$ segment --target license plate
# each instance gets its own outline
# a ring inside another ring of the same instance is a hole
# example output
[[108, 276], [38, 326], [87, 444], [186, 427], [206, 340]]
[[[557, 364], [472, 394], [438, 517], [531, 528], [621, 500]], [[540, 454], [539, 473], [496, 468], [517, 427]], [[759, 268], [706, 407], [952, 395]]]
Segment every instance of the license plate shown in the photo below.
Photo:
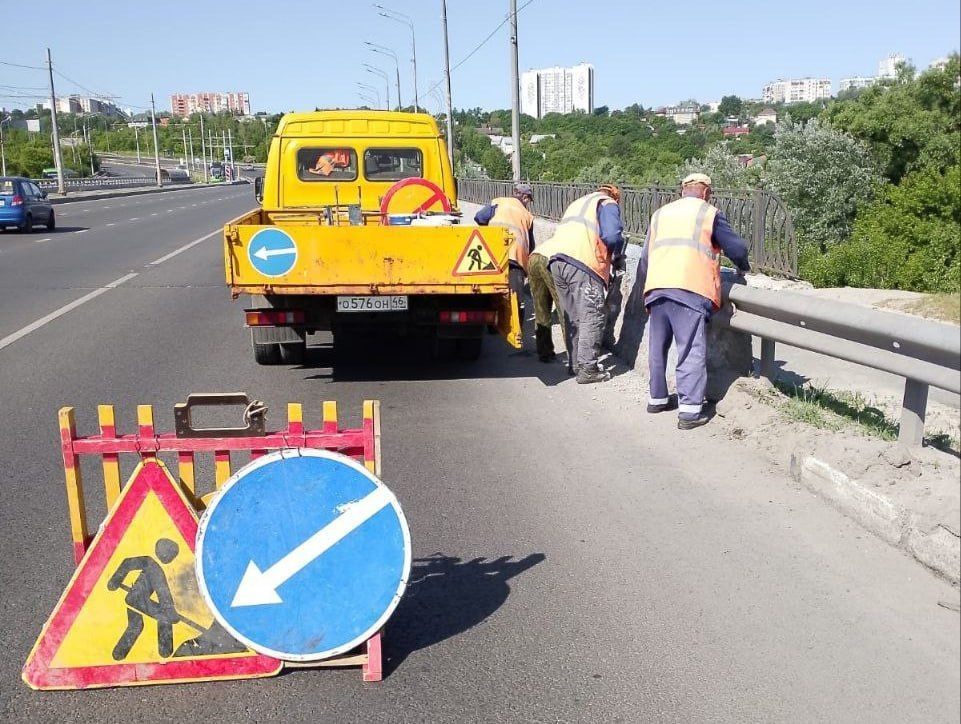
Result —
[[404, 295], [392, 295], [388, 296], [337, 296], [337, 312], [379, 312], [402, 311], [408, 310], [408, 297]]
[[5, 199], [0, 199], [0, 207], [4, 207], [6, 202]]

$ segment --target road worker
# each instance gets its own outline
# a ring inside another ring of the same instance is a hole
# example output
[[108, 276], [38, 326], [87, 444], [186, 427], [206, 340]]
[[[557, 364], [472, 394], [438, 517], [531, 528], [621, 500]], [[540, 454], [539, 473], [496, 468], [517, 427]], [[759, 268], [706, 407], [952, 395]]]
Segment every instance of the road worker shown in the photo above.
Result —
[[505, 227], [511, 231], [514, 239], [509, 250], [509, 281], [511, 288], [517, 296], [522, 320], [524, 316], [525, 282], [527, 278], [529, 257], [534, 248], [533, 215], [529, 210], [533, 197], [533, 190], [530, 184], [519, 183], [514, 186], [513, 196], [495, 198], [476, 213], [474, 219], [476, 224]]
[[[710, 204], [712, 181], [706, 174], [694, 173], [684, 178], [681, 185], [681, 198], [657, 210], [651, 219], [639, 266], [639, 279], [645, 279], [644, 303], [649, 315], [649, 351], [650, 393], [647, 411], [655, 414], [678, 406], [678, 429], [692, 429], [705, 424], [709, 418], [703, 411], [707, 384], [706, 325], [711, 315], [721, 305], [720, 254], [727, 256], [742, 274], [749, 271], [748, 245], [730, 226], [722, 212]], [[677, 401], [670, 397], [666, 380], [666, 365], [672, 337], [677, 349], [676, 385]]]
[[[611, 374], [599, 366], [600, 349], [607, 319], [606, 299], [613, 259], [622, 254], [625, 242], [619, 205], [620, 191], [615, 185], [605, 184], [593, 192], [577, 199], [568, 206], [552, 238], [539, 247], [534, 255], [542, 255], [547, 261], [555, 289], [552, 299], [559, 300], [564, 319], [565, 341], [568, 353], [568, 370], [581, 385], [610, 380]], [[532, 274], [532, 294], [535, 299], [535, 315], [538, 307], [539, 282], [535, 282], [536, 267]], [[538, 331], [546, 324], [546, 335], [549, 340], [550, 321], [549, 312], [537, 320]]]

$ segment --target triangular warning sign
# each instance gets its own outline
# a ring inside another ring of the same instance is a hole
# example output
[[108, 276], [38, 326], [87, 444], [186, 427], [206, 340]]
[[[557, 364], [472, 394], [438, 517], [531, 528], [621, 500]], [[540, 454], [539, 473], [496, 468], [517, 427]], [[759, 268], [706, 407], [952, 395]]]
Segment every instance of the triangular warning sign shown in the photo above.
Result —
[[34, 689], [70, 689], [270, 676], [280, 671], [283, 662], [249, 651], [217, 624], [199, 592], [194, 569], [194, 552], [198, 523], [196, 514], [163, 464], [151, 459], [139, 465], [79, 565], [29, 655], [23, 670], [23, 680]]
[[478, 229], [475, 229], [470, 236], [466, 245], [455, 264], [452, 274], [456, 276], [467, 276], [497, 274], [501, 273], [501, 268], [498, 264], [493, 253]]

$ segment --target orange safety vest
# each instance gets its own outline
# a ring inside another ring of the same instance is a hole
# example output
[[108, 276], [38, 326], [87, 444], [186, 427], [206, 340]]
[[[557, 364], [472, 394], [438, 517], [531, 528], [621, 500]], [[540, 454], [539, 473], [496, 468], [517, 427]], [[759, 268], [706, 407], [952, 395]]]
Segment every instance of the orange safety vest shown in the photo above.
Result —
[[651, 218], [648, 246], [648, 268], [645, 286], [645, 295], [656, 289], [681, 289], [693, 292], [711, 300], [715, 308], [720, 308], [721, 294], [719, 251], [712, 241], [714, 221], [718, 211], [716, 207], [696, 197], [684, 197], [657, 210]]
[[520, 265], [526, 273], [530, 254], [529, 241], [529, 233], [533, 224], [534, 216], [524, 205], [520, 200], [514, 197], [500, 197], [492, 200], [490, 204], [496, 207], [495, 212], [488, 225], [507, 228], [513, 233], [514, 241], [509, 248], [509, 259]]
[[605, 284], [609, 283], [612, 256], [610, 251], [600, 238], [598, 211], [599, 205], [616, 204], [606, 193], [594, 192], [577, 199], [568, 206], [552, 238], [537, 247], [534, 253], [539, 253], [550, 259], [557, 255], [562, 254], [576, 260], [597, 274]]

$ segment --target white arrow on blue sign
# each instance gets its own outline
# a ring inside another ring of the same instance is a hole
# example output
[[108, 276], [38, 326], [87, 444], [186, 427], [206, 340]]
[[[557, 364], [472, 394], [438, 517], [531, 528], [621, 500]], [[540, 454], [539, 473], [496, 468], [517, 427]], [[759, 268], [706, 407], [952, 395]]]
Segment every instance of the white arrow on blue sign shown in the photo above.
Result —
[[202, 517], [197, 540], [197, 575], [200, 589], [217, 620], [236, 638], [254, 650], [281, 659], [297, 661], [321, 660], [351, 650], [377, 632], [393, 613], [405, 589], [411, 566], [411, 547], [407, 522], [393, 492], [355, 460], [329, 451], [307, 449], [290, 449], [273, 452], [248, 464], [227, 481]]
[[266, 228], [258, 231], [252, 236], [248, 245], [248, 258], [253, 267], [262, 275], [274, 277], [281, 276], [288, 273], [296, 264], [298, 253], [296, 243], [290, 235], [281, 229], [277, 228]]

